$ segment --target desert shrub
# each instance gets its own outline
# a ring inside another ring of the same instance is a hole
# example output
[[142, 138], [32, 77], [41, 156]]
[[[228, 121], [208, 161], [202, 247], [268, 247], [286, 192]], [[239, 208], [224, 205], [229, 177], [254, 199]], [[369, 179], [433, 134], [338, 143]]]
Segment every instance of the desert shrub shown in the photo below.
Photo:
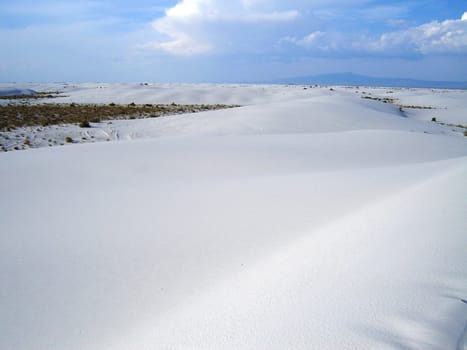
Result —
[[79, 127], [84, 128], [90, 128], [91, 126], [89, 122], [90, 121], [84, 120], [86, 121], [83, 121], [79, 123]]
[[74, 140], [70, 137], [66, 137], [65, 140], [66, 143], [72, 143], [73, 141]]
[[438, 121], [437, 120], [436, 117], [432, 117], [431, 121], [434, 122]]

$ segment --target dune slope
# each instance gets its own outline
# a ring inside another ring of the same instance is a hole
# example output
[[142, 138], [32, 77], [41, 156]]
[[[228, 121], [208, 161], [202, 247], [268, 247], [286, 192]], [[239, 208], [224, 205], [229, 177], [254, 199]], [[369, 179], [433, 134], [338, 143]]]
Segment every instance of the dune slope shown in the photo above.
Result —
[[448, 133], [443, 126], [401, 116], [397, 107], [361, 99], [343, 91], [331, 96], [327, 90], [308, 97], [294, 95], [287, 100], [257, 104], [237, 109], [141, 121], [121, 128], [146, 135], [142, 140], [87, 144], [0, 154], [0, 277], [0, 343], [4, 349], [264, 349], [420, 348], [427, 349], [465, 348], [467, 281], [465, 262], [467, 239], [467, 141], [460, 134]]

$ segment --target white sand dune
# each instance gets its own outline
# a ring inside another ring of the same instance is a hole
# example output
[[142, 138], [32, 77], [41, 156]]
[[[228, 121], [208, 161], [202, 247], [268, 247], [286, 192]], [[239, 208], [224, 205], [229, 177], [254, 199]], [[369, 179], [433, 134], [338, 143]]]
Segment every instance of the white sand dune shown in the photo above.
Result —
[[21, 89], [9, 87], [4, 87], [0, 86], [0, 96], [11, 96], [30, 95], [35, 95], [36, 93], [34, 90], [30, 89]]
[[[307, 89], [291, 87], [180, 85], [169, 85], [159, 98], [166, 104], [169, 100], [229, 103], [247, 105], [241, 108], [145, 120], [119, 121], [111, 124], [121, 141], [35, 149], [0, 154], [0, 279], [0, 344], [2, 349], [325, 349], [466, 349], [467, 303], [466, 249], [467, 245], [467, 137], [421, 117], [404, 115], [393, 105], [363, 99], [351, 89]], [[113, 92], [124, 100], [156, 102], [146, 95], [152, 86], [107, 85], [99, 101], [110, 101]], [[78, 86], [67, 99], [94, 102], [96, 85]], [[448, 105], [458, 98], [455, 91], [435, 97]], [[224, 89], [239, 90], [224, 101]], [[29, 86], [38, 91], [51, 87]], [[375, 88], [371, 94], [386, 93]]]
[[[43, 102], [55, 103], [59, 102], [68, 103], [72, 102], [79, 103], [111, 103], [126, 104], [134, 102], [139, 104], [150, 103], [205, 104], [217, 104], [215, 103], [249, 105], [253, 104], [266, 103], [273, 101], [289, 100], [291, 98], [301, 96], [309, 96], [312, 90], [316, 94], [322, 94], [321, 89], [313, 90], [309, 89], [305, 90], [302, 86], [260, 85], [227, 84], [223, 85], [215, 84], [175, 84], [169, 83], [165, 84], [155, 83], [116, 83], [112, 84], [104, 83], [82, 83], [78, 84], [64, 83], [52, 83], [48, 84], [15, 84], [12, 88], [21, 89], [33, 89], [40, 92], [60, 92], [62, 96], [58, 99], [44, 100]], [[11, 89], [12, 84], [0, 84], [0, 88]]]
[[[178, 102], [191, 103], [197, 99], [199, 103], [231, 103], [240, 104], [244, 107], [228, 111], [217, 111], [178, 116], [170, 116], [144, 120], [131, 120], [103, 121], [99, 123], [92, 123], [92, 128], [81, 128], [77, 125], [57, 125], [46, 127], [24, 127], [8, 132], [0, 133], [0, 146], [6, 150], [42, 147], [64, 144], [68, 136], [76, 143], [84, 143], [115, 140], [127, 140], [165, 136], [210, 135], [230, 135], [283, 134], [336, 132], [355, 130], [396, 130], [462, 136], [463, 129], [431, 122], [432, 117], [437, 116], [438, 122], [467, 124], [465, 113], [467, 106], [461, 97], [466, 94], [461, 91], [446, 91], [417, 90], [418, 94], [425, 97], [422, 106], [432, 106], [428, 94], [446, 96], [445, 103], [440, 102], [432, 109], [410, 109], [406, 108], [401, 111], [398, 106], [360, 98], [362, 96], [398, 98], [398, 102], [402, 104], [415, 93], [411, 90], [404, 90], [409, 97], [404, 97], [402, 92], [396, 92], [401, 98], [395, 97], [396, 93], [391, 90], [374, 88], [356, 91], [363, 94], [356, 94], [353, 88], [315, 88], [296, 86], [188, 85], [176, 85], [156, 84], [152, 85], [124, 84], [108, 85], [104, 88], [99, 85], [83, 84], [69, 87], [66, 97], [36, 100], [29, 103], [46, 102], [50, 103], [63, 102], [80, 102], [107, 103], [118, 100], [120, 104], [134, 101], [141, 103], [169, 103], [174, 100]], [[35, 89], [42, 91], [54, 91], [65, 88], [61, 85], [54, 84], [50, 86], [33, 85]], [[105, 94], [100, 94], [101, 90], [105, 90]], [[348, 115], [352, 116], [350, 123]]]

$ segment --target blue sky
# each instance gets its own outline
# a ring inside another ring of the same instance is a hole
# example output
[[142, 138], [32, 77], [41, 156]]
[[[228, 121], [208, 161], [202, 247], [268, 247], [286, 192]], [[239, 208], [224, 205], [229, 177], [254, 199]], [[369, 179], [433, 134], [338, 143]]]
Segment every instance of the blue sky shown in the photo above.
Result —
[[467, 5], [465, 1], [424, 0], [404, 1], [354, 0], [148, 0], [130, 1], [116, 0], [0, 0], [0, 82], [53, 81], [92, 81], [229, 82], [263, 80], [338, 72], [351, 72], [373, 76], [413, 78], [427, 80], [467, 80]]

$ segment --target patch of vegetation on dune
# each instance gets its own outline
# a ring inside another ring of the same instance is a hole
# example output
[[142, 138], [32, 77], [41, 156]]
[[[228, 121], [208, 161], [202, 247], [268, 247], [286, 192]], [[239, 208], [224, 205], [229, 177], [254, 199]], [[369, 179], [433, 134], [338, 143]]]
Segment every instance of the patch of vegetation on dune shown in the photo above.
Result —
[[171, 104], [139, 104], [131, 103], [127, 105], [107, 104], [82, 104], [73, 103], [69, 104], [16, 104], [0, 105], [0, 130], [7, 131], [11, 130], [17, 127], [32, 126], [44, 126], [62, 124], [72, 124], [76, 123], [83, 127], [90, 127], [89, 121], [96, 123], [102, 120], [136, 119], [149, 118], [153, 118], [162, 116], [222, 109], [240, 107], [237, 105], [213, 104], [202, 104], [182, 105], [173, 103]]
[[[435, 122], [441, 125], [448, 126], [456, 128], [461, 129], [462, 134], [467, 137], [467, 125], [459, 124], [447, 123], [445, 122], [437, 121], [436, 117], [432, 117], [432, 122]], [[453, 129], [453, 131], [459, 131], [454, 129]], [[465, 130], [462, 130], [463, 129]]]
[[392, 98], [374, 97], [370, 96], [366, 95], [367, 96], [363, 96], [360, 98], [366, 99], [373, 100], [385, 103], [394, 103], [395, 101], [396, 100]]
[[360, 98], [372, 100], [385, 103], [390, 103], [395, 105], [401, 109], [405, 108], [408, 109], [435, 109], [437, 108], [431, 106], [411, 105], [404, 105], [396, 103], [397, 99], [384, 97], [376, 97], [365, 95], [367, 96], [363, 96]]
[[436, 109], [435, 107], [429, 106], [412, 105], [396, 105], [400, 107], [400, 108], [415, 109]]

